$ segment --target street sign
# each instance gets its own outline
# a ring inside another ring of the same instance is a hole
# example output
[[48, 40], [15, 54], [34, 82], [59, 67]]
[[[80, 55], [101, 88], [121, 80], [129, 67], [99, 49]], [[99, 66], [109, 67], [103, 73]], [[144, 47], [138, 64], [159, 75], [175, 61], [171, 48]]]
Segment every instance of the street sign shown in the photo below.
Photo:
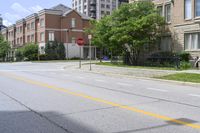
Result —
[[82, 38], [78, 38], [80, 39], [77, 39], [77, 43], [79, 46], [83, 46], [85, 44], [83, 39]]
[[92, 35], [88, 35], [88, 39], [91, 40], [92, 39]]

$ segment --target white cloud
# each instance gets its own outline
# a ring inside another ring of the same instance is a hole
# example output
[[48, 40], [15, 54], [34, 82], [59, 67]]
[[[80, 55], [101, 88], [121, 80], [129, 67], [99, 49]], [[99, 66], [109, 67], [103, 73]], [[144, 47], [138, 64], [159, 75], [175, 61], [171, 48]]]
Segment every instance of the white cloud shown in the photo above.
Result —
[[3, 20], [3, 25], [8, 26], [12, 25], [12, 23], [7, 20]]
[[30, 7], [25, 7], [23, 6], [19, 3], [16, 2], [14, 3], [9, 7], [11, 8], [10, 12], [8, 12], [2, 15], [4, 16], [2, 16], [5, 20], [3, 21], [6, 26], [10, 25], [16, 22], [16, 21], [25, 17], [32, 14], [32, 13], [36, 13], [44, 8], [42, 8], [42, 7], [38, 5]]
[[40, 7], [42, 6], [37, 5], [36, 6], [30, 7], [29, 10], [34, 13], [36, 13], [44, 8]]
[[7, 20], [12, 22], [14, 19], [14, 21], [20, 19], [21, 17], [21, 16], [17, 14], [6, 13], [3, 15], [3, 19], [4, 18]]
[[18, 13], [19, 13], [27, 14], [32, 13], [20, 4], [18, 3], [13, 3], [11, 6], [11, 9]]

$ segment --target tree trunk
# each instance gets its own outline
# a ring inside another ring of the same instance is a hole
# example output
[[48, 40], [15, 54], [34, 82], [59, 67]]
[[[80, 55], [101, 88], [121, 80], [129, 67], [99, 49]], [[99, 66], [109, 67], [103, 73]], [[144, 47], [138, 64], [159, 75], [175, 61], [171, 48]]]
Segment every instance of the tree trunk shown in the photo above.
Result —
[[100, 48], [100, 62], [102, 62], [102, 54], [103, 50], [104, 49]]

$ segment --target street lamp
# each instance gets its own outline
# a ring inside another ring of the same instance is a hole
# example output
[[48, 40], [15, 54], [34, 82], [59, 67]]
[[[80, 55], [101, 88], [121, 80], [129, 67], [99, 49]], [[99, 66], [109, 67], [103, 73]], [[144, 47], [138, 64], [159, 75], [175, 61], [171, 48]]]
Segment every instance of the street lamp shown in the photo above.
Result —
[[91, 60], [92, 56], [91, 58], [92, 54], [91, 51], [92, 53], [91, 47], [91, 43], [92, 35], [88, 35], [89, 43], [89, 51], [90, 55], [89, 53], [90, 57], [90, 72], [92, 69], [91, 64]]

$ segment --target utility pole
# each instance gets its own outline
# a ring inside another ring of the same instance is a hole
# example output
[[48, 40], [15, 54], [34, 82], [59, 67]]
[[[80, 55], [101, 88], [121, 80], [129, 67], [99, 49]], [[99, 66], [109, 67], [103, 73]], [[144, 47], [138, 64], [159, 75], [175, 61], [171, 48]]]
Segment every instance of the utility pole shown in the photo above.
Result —
[[89, 49], [90, 61], [90, 72], [92, 69], [92, 67], [91, 64], [92, 66], [91, 62], [92, 58], [92, 54], [91, 43], [92, 35], [88, 35], [89, 43]]

